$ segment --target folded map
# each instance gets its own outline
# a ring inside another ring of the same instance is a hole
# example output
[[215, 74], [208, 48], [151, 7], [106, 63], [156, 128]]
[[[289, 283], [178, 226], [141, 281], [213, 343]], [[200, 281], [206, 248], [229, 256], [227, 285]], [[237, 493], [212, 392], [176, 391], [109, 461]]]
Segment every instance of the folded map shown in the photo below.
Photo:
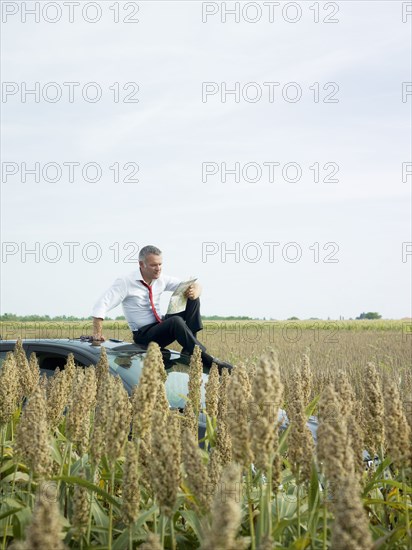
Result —
[[191, 284], [192, 284], [198, 279], [193, 278], [187, 281], [181, 282], [172, 295], [170, 299], [169, 305], [167, 310], [167, 314], [179, 313], [185, 310], [187, 302], [187, 298], [184, 294]]

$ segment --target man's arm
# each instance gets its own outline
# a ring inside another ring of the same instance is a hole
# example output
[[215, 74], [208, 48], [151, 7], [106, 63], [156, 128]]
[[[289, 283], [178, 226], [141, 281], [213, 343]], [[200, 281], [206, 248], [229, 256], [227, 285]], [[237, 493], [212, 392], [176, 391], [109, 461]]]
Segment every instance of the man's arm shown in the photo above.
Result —
[[93, 339], [97, 341], [104, 341], [105, 339], [102, 333], [103, 320], [106, 314], [106, 312], [112, 309], [121, 303], [126, 296], [127, 292], [125, 281], [122, 279], [117, 279], [113, 284], [99, 299], [95, 304], [92, 311], [93, 321]]
[[103, 319], [101, 318], [93, 317], [93, 340], [100, 341], [105, 341], [105, 338], [102, 333], [102, 329]]
[[188, 299], [197, 299], [201, 294], [202, 288], [200, 284], [196, 282], [195, 282], [186, 290], [185, 295]]

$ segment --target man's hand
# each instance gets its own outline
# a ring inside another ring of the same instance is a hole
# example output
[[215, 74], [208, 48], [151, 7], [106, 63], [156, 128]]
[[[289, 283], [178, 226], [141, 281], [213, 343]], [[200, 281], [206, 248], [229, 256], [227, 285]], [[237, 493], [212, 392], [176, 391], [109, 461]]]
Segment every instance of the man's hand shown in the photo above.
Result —
[[93, 317], [93, 341], [99, 342], [103, 342], [107, 339], [102, 335], [102, 327], [103, 319]]
[[196, 299], [200, 296], [201, 292], [201, 286], [197, 283], [192, 283], [185, 292], [184, 294], [187, 298], [192, 300]]

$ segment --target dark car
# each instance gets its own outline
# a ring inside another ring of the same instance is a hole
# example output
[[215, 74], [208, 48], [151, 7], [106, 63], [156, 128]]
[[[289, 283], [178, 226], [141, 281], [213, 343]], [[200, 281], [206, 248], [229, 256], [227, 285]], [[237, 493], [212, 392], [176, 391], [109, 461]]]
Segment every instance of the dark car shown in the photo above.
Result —
[[[27, 339], [21, 340], [28, 359], [32, 352], [35, 352], [38, 359], [41, 372], [51, 377], [57, 368], [64, 368], [68, 355], [72, 352], [76, 364], [84, 367], [96, 364], [99, 360], [101, 346], [106, 349], [110, 371], [113, 375], [119, 375], [127, 391], [130, 395], [134, 386], [138, 383], [143, 366], [143, 361], [146, 354], [146, 347], [142, 347], [135, 344], [113, 339], [109, 339], [98, 346], [92, 344], [91, 339], [87, 338], [77, 339]], [[166, 390], [170, 405], [173, 409], [183, 409], [185, 405], [185, 398], [188, 392], [189, 357], [173, 350], [161, 349], [167, 375]], [[8, 352], [14, 349], [17, 340], [0, 340], [0, 367]], [[208, 377], [204, 372], [202, 388], [202, 401], [204, 405], [204, 385]]]
[[[105, 347], [111, 373], [120, 376], [127, 391], [131, 394], [133, 387], [138, 383], [143, 366], [143, 361], [146, 354], [146, 347], [114, 339], [110, 339], [97, 346], [92, 344], [91, 338], [82, 338], [75, 339], [23, 339], [22, 344], [28, 358], [33, 351], [38, 359], [41, 372], [51, 376], [57, 368], [64, 368], [69, 353], [73, 353], [76, 364], [82, 366], [96, 365], [100, 356], [100, 346]], [[174, 350], [162, 349], [163, 359], [167, 375], [165, 385], [170, 408], [183, 410], [188, 391], [189, 367], [189, 357]], [[13, 350], [17, 340], [0, 340], [0, 367], [8, 352]], [[316, 443], [317, 421], [316, 417], [311, 416], [307, 423]], [[282, 429], [286, 428], [289, 423], [286, 412], [279, 408], [278, 417]], [[205, 435], [206, 421], [205, 416], [202, 412], [199, 416], [199, 438]], [[205, 403], [205, 384], [208, 378], [207, 369], [203, 374], [203, 381], [201, 389], [201, 399], [203, 408]]]

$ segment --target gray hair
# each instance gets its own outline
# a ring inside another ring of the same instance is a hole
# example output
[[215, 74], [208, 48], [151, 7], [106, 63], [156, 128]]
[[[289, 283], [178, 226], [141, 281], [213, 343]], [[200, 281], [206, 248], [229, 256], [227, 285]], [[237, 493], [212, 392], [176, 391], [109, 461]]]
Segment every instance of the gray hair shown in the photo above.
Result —
[[162, 255], [162, 253], [160, 249], [152, 245], [147, 245], [142, 248], [139, 253], [139, 261], [144, 261], [148, 255], [152, 254], [155, 255]]

